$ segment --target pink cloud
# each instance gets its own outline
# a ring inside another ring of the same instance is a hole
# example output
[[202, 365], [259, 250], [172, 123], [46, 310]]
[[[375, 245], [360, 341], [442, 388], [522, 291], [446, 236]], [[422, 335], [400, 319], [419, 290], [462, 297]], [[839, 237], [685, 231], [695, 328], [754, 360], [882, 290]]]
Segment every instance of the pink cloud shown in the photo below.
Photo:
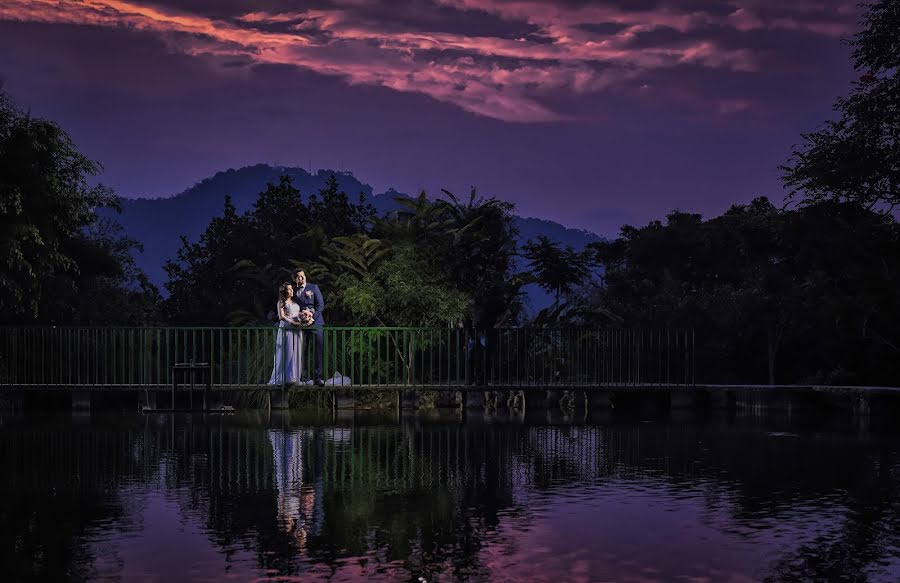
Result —
[[[755, 7], [738, 7], [724, 18], [704, 11], [681, 11], [671, 6], [639, 11], [598, 4], [571, 7], [540, 0], [435, 0], [436, 4], [465, 13], [479, 12], [536, 27], [542, 40], [428, 30], [423, 26], [390, 27], [360, 12], [361, 1], [342, 0], [335, 9], [282, 12], [248, 12], [231, 21], [216, 20], [197, 14], [154, 7], [139, 0], [85, 0], [77, 3], [60, 0], [6, 0], [0, 7], [0, 19], [124, 28], [154, 33], [176, 50], [195, 56], [240, 57], [251, 63], [288, 65], [346, 79], [351, 84], [366, 84], [422, 94], [479, 115], [512, 122], [549, 122], [569, 119], [545, 103], [547, 94], [582, 95], [615, 90], [640, 81], [641, 76], [653, 70], [685, 66], [743, 72], [758, 71], [757, 55], [751, 48], [726, 48], [705, 32], [719, 26], [741, 31], [769, 28], [804, 30], [823, 35], [836, 34], [841, 24], [819, 19], [815, 10], [768, 17], [758, 16]], [[664, 29], [680, 33], [675, 38], [641, 47], [634, 42], [641, 35]], [[618, 31], [602, 34], [590, 31], [590, 25], [617, 24]]]
[[[772, 30], [802, 31], [830, 37], [841, 37], [850, 36], [855, 30], [855, 25], [847, 20], [847, 16], [856, 13], [855, 2], [851, 4], [844, 0], [827, 2], [823, 1], [799, 0], [778, 5], [773, 9], [772, 4], [749, 0], [738, 0], [731, 3], [736, 9], [727, 16], [727, 22], [739, 31]], [[834, 15], [839, 15], [841, 19], [833, 19]]]

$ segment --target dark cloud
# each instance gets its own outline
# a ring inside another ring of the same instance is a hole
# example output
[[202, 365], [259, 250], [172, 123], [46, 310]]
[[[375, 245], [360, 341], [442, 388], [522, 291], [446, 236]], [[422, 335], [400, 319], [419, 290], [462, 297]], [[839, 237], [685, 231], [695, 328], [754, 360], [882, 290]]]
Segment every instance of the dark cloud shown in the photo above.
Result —
[[[757, 71], [764, 51], [759, 43], [742, 42], [752, 31], [785, 31], [831, 37], [846, 26], [807, 0], [770, 9], [756, 2], [735, 0], [726, 14], [708, 9], [710, 4], [663, 2], [628, 3], [531, 0], [411, 0], [372, 2], [354, 0], [302, 3], [190, 3], [174, 6], [137, 0], [88, 0], [77, 3], [60, 3], [49, 0], [10, 0], [0, 10], [0, 19], [131, 30], [156, 35], [173, 50], [212, 61], [223, 70], [237, 63], [278, 64], [340, 77], [351, 83], [387, 87], [396, 91], [420, 93], [482, 116], [528, 123], [572, 120], [567, 112], [546, 107], [546, 94], [592, 95], [625, 87], [662, 69], [686, 66], [723, 71]], [[731, 105], [721, 110], [738, 112], [745, 108]]]
[[621, 23], [611, 23], [579, 23], [575, 25], [576, 28], [585, 32], [591, 35], [596, 35], [601, 38], [607, 36], [619, 33], [626, 29], [628, 25]]
[[40, 0], [6, 0], [0, 7], [0, 75], [16, 99], [67, 127], [82, 147], [106, 166], [105, 180], [127, 195], [171, 194], [222, 168], [261, 162], [350, 168], [381, 190], [391, 185], [406, 191], [446, 187], [463, 193], [472, 185], [519, 203], [520, 211], [590, 228], [607, 205], [639, 222], [679, 206], [709, 213], [759, 194], [781, 195], [775, 168], [801, 132], [828, 115], [833, 97], [845, 91], [850, 74], [846, 50], [837, 40], [854, 26], [858, 15], [843, 2], [763, 2], [511, 0], [411, 0], [402, 2], [234, 0], [179, 1], [101, 0], [59, 4]]

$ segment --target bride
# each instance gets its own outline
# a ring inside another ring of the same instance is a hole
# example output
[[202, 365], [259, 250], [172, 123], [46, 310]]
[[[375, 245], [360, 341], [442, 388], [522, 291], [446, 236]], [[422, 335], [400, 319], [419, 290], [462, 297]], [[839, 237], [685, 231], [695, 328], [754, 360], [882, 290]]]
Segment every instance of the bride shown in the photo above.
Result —
[[300, 327], [300, 305], [293, 300], [293, 286], [289, 283], [283, 283], [279, 288], [279, 300], [277, 306], [277, 312], [279, 319], [279, 325], [276, 340], [276, 347], [273, 371], [268, 383], [270, 385], [300, 384], [301, 380], [303, 347], [303, 335]]

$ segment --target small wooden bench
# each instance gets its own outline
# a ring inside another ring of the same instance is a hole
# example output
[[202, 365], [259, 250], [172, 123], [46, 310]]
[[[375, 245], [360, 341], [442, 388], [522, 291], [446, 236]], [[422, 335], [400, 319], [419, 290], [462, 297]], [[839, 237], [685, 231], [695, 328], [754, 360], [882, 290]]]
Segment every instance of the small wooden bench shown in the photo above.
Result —
[[206, 391], [211, 390], [212, 378], [212, 367], [210, 362], [199, 362], [189, 361], [191, 362], [176, 363], [172, 365], [172, 409], [175, 410], [175, 404], [176, 390], [178, 386], [178, 373], [190, 373], [190, 391], [189, 395], [190, 403], [190, 408], [193, 409], [193, 393], [195, 384], [196, 372], [206, 372], [206, 381], [204, 389], [204, 409], [206, 406]]

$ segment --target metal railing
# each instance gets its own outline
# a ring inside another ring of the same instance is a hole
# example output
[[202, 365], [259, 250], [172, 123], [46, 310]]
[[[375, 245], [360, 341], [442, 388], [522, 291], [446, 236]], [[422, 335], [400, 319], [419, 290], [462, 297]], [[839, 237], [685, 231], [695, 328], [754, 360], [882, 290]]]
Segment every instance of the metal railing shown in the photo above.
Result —
[[[329, 379], [336, 373], [350, 378], [353, 385], [375, 387], [459, 387], [467, 384], [509, 386], [693, 385], [694, 381], [694, 336], [692, 330], [615, 330], [511, 328], [476, 331], [459, 328], [347, 327], [324, 327], [323, 376]], [[222, 388], [260, 387], [268, 383], [274, 366], [277, 330], [272, 327], [168, 327], [146, 328], [99, 327], [0, 327], [0, 387], [135, 387], [170, 386], [172, 366], [179, 363], [209, 363], [212, 386]], [[311, 332], [304, 344], [303, 368], [306, 377], [313, 378], [315, 344]]]

